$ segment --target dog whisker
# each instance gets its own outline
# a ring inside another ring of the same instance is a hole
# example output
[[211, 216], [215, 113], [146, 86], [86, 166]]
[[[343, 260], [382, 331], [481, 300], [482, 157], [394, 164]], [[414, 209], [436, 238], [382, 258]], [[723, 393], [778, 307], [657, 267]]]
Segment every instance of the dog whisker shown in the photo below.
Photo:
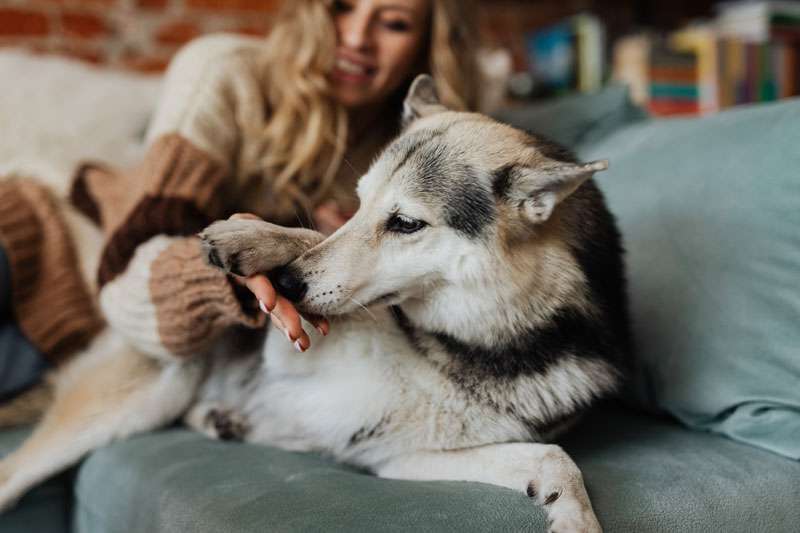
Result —
[[356, 304], [367, 313], [367, 314], [373, 321], [377, 323], [378, 321], [376, 317], [374, 315], [369, 309], [352, 297], [349, 297], [350, 300]]

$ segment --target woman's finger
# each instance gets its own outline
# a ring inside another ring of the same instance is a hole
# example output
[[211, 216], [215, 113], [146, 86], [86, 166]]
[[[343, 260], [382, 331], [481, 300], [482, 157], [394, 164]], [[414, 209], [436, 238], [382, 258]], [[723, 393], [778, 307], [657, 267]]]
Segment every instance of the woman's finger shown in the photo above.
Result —
[[276, 306], [278, 297], [274, 288], [266, 276], [262, 275], [254, 275], [243, 279], [244, 283], [247, 287], [256, 297], [259, 301], [259, 306], [265, 314], [271, 312]]
[[254, 214], [250, 213], [235, 213], [229, 217], [229, 220], [243, 219], [258, 220], [262, 220], [261, 218]]
[[314, 219], [317, 226], [318, 230], [325, 234], [331, 234], [341, 226], [346, 223], [349, 217], [345, 216], [334, 201], [328, 201], [316, 208], [314, 212]]
[[319, 333], [324, 336], [327, 336], [330, 331], [330, 325], [327, 319], [323, 317], [316, 315], [311, 315], [303, 313], [302, 317], [312, 324]]
[[291, 302], [287, 299], [279, 295], [277, 298], [276, 304], [271, 314], [273, 318], [273, 323], [277, 319], [279, 324], [275, 324], [283, 330], [290, 342], [301, 352], [307, 350], [311, 345], [309, 337], [302, 327], [302, 323], [300, 315]]

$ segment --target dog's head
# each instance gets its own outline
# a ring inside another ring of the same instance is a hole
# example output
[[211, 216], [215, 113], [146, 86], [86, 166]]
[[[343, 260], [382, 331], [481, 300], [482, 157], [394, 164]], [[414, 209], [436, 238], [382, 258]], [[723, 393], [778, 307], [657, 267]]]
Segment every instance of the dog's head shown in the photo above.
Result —
[[303, 311], [324, 315], [343, 314], [374, 304], [390, 305], [430, 297], [436, 289], [451, 286], [478, 288], [498, 275], [499, 264], [515, 263], [508, 256], [525, 253], [526, 245], [548, 237], [545, 229], [557, 214], [560, 204], [596, 171], [607, 168], [605, 160], [581, 165], [559, 148], [479, 114], [450, 111], [439, 102], [431, 77], [421, 76], [415, 80], [404, 103], [404, 129], [372, 165], [357, 185], [361, 204], [355, 216], [330, 237], [298, 258], [284, 270], [279, 282]]

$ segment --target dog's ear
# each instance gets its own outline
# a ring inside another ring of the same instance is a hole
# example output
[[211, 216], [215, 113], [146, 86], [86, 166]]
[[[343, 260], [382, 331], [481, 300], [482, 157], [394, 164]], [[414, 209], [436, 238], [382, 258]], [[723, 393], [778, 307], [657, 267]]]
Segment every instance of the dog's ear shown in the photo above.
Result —
[[495, 173], [494, 188], [495, 194], [502, 197], [512, 205], [518, 207], [522, 216], [531, 223], [537, 224], [548, 220], [557, 204], [564, 200], [595, 173], [608, 168], [608, 160], [600, 160], [587, 163], [574, 163], [554, 161], [550, 164], [531, 168], [519, 165], [502, 169]]
[[403, 104], [402, 123], [403, 129], [416, 119], [448, 110], [445, 106], [441, 104], [433, 78], [427, 74], [420, 74], [412, 83]]

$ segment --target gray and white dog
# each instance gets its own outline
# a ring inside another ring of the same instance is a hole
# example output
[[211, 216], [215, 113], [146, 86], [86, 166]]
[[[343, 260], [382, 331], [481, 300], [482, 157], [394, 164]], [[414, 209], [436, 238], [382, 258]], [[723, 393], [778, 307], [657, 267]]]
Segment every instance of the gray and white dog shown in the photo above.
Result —
[[[578, 468], [561, 448], [547, 442], [597, 400], [616, 392], [628, 362], [629, 339], [620, 235], [591, 176], [608, 165], [606, 161], [580, 164], [567, 150], [478, 114], [449, 111], [438, 102], [431, 77], [415, 79], [404, 105], [404, 130], [373, 164], [359, 182], [360, 210], [327, 240], [306, 230], [288, 230], [255, 219], [214, 222], [201, 236], [210, 262], [236, 275], [249, 275], [282, 267], [274, 282], [303, 312], [329, 317], [333, 331], [327, 338], [314, 334], [310, 350], [299, 354], [282, 334], [268, 334], [262, 351], [243, 358], [212, 357], [192, 362], [144, 363], [110, 339], [102, 339], [61, 379], [67, 383], [50, 410], [69, 410], [70, 390], [105, 376], [106, 387], [114, 387], [108, 373], [147, 376], [114, 405], [101, 395], [95, 408], [103, 412], [83, 422], [84, 444], [60, 456], [52, 435], [66, 436], [57, 416], [48, 413], [35, 445], [49, 450], [57, 459], [23, 448], [0, 464], [0, 504], [7, 504], [31, 484], [113, 438], [155, 428], [183, 414], [189, 425], [218, 437], [234, 433], [245, 440], [295, 450], [325, 452], [340, 461], [364, 467], [382, 477], [421, 480], [472, 480], [523, 490], [546, 508], [552, 531], [600, 531]], [[62, 426], [76, 428], [75, 417], [61, 414]], [[158, 416], [135, 414], [159, 409]], [[99, 352], [118, 352], [117, 359]]]

